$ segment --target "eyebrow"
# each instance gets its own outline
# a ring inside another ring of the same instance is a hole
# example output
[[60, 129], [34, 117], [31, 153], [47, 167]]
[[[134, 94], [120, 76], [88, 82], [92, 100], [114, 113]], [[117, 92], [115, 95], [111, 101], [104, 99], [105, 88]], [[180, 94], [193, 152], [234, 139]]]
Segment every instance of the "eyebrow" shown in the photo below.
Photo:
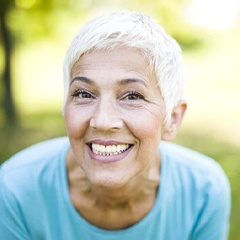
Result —
[[143, 85], [147, 88], [149, 88], [149, 86], [146, 81], [142, 80], [143, 79], [133, 78], [126, 78], [128, 79], [124, 79], [120, 80], [119, 85], [125, 85], [133, 83], [139, 83]]
[[71, 80], [70, 85], [75, 81], [80, 81], [90, 84], [94, 83], [93, 82], [92, 80], [86, 77], [80, 76], [76, 76], [78, 77], [75, 77]]
[[[147, 88], [149, 88], [149, 86], [146, 81], [143, 80], [138, 78], [129, 78], [125, 79], [122, 79], [117, 83], [121, 86], [127, 85], [133, 83], [139, 83], [143, 85]], [[70, 83], [70, 85], [75, 81], [81, 81], [88, 84], [94, 84], [94, 81], [89, 78], [81, 76], [76, 76], [78, 77], [74, 77]]]

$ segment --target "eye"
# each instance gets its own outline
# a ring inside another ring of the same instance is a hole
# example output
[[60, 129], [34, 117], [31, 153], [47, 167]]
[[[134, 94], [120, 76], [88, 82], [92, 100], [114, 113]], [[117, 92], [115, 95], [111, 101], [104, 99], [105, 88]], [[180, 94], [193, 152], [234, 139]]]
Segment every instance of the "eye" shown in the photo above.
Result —
[[137, 92], [128, 92], [128, 93], [124, 95], [123, 99], [130, 100], [139, 100], [144, 99], [144, 96], [141, 94]]
[[93, 94], [90, 92], [86, 90], [78, 90], [74, 92], [75, 93], [71, 95], [74, 97], [81, 98], [83, 99], [94, 98]]

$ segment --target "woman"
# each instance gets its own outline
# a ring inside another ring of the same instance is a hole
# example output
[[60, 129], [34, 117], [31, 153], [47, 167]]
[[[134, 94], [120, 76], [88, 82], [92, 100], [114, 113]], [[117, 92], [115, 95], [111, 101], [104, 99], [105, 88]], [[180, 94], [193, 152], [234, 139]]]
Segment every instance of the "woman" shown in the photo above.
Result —
[[153, 19], [135, 12], [121, 11], [92, 20], [84, 26], [74, 39], [66, 55], [64, 66], [64, 83], [65, 91], [63, 112], [66, 124], [68, 138], [53, 139], [31, 147], [14, 156], [1, 167], [0, 224], [0, 231], [4, 239], [84, 239], [145, 239], [227, 239], [230, 206], [229, 185], [224, 173], [218, 164], [205, 156], [182, 147], [165, 142], [174, 139], [181, 124], [187, 105], [182, 98], [184, 76], [181, 50], [177, 44]]

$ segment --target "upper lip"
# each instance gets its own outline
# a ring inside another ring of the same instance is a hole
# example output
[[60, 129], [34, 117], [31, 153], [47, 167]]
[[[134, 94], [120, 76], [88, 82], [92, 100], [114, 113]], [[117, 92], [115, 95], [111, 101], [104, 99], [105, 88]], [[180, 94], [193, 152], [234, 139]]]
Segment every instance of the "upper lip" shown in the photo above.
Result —
[[127, 144], [131, 144], [132, 146], [132, 144], [128, 142], [124, 142], [115, 140], [109, 140], [99, 139], [95, 139], [97, 140], [93, 140], [86, 143], [89, 144], [97, 144], [106, 146], [111, 145], [116, 145]]

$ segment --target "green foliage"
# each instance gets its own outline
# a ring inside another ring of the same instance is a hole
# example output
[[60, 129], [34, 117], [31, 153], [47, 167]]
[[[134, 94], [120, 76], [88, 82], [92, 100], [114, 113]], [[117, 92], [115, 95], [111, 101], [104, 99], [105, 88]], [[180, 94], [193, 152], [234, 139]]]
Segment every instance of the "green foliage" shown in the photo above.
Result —
[[[94, 3], [99, 1], [92, 1], [88, 4], [84, 4], [85, 1], [56, 0], [11, 0], [13, 4], [8, 4], [7, 15], [7, 23], [11, 31], [14, 41], [17, 46], [21, 43], [26, 44], [30, 42], [38, 41], [44, 38], [50, 37], [54, 37], [56, 35], [58, 26], [65, 20], [66, 21], [77, 15], [82, 17], [86, 16], [89, 12]], [[3, 0], [8, 1], [10, 0]]]
[[0, 130], [1, 134], [0, 135], [0, 164], [5, 160], [17, 152], [35, 143], [51, 138], [66, 135], [65, 126], [60, 112], [50, 112], [52, 113], [45, 112], [35, 114], [22, 116], [21, 121], [21, 125], [6, 125], [0, 124]]
[[[104, 4], [104, 0], [81, 1], [59, 0], [50, 0], [46, 1], [40, 0], [15, 0], [15, 7], [9, 11], [9, 24], [17, 42], [35, 41], [40, 38], [54, 35], [56, 26], [60, 23], [63, 17], [69, 19], [76, 15], [84, 17], [91, 11], [89, 10], [97, 9]], [[152, 1], [150, 5], [149, 0], [133, 0], [128, 2], [126, 6], [128, 9], [139, 10], [148, 13], [163, 25], [167, 32], [175, 38], [179, 42], [182, 47], [190, 47], [201, 44], [201, 38], [198, 29], [192, 27], [190, 23], [184, 18], [184, 12], [185, 6], [192, 0], [176, 0], [168, 1], [166, 0]], [[115, 0], [115, 5], [120, 6], [121, 4], [121, 0]]]
[[45, 37], [50, 36], [54, 34], [54, 26], [57, 24], [56, 13], [62, 9], [59, 5], [55, 4], [56, 1], [52, 0], [47, 1], [33, 0], [23, 1], [17, 1], [16, 6], [9, 11], [8, 16], [8, 23], [15, 40], [17, 44], [21, 43], [25, 43], [38, 40]]
[[149, 12], [151, 16], [153, 16], [156, 20], [162, 24], [167, 32], [174, 38], [177, 40], [180, 45], [184, 48], [194, 47], [201, 44], [201, 40], [200, 35], [198, 29], [194, 28], [190, 23], [185, 17], [184, 13], [186, 5], [192, 1], [190, 0], [170, 0], [172, 1], [164, 0], [152, 1], [150, 4], [148, 0], [134, 0], [128, 5], [132, 5], [134, 9], [135, 8], [140, 9], [144, 12]]

